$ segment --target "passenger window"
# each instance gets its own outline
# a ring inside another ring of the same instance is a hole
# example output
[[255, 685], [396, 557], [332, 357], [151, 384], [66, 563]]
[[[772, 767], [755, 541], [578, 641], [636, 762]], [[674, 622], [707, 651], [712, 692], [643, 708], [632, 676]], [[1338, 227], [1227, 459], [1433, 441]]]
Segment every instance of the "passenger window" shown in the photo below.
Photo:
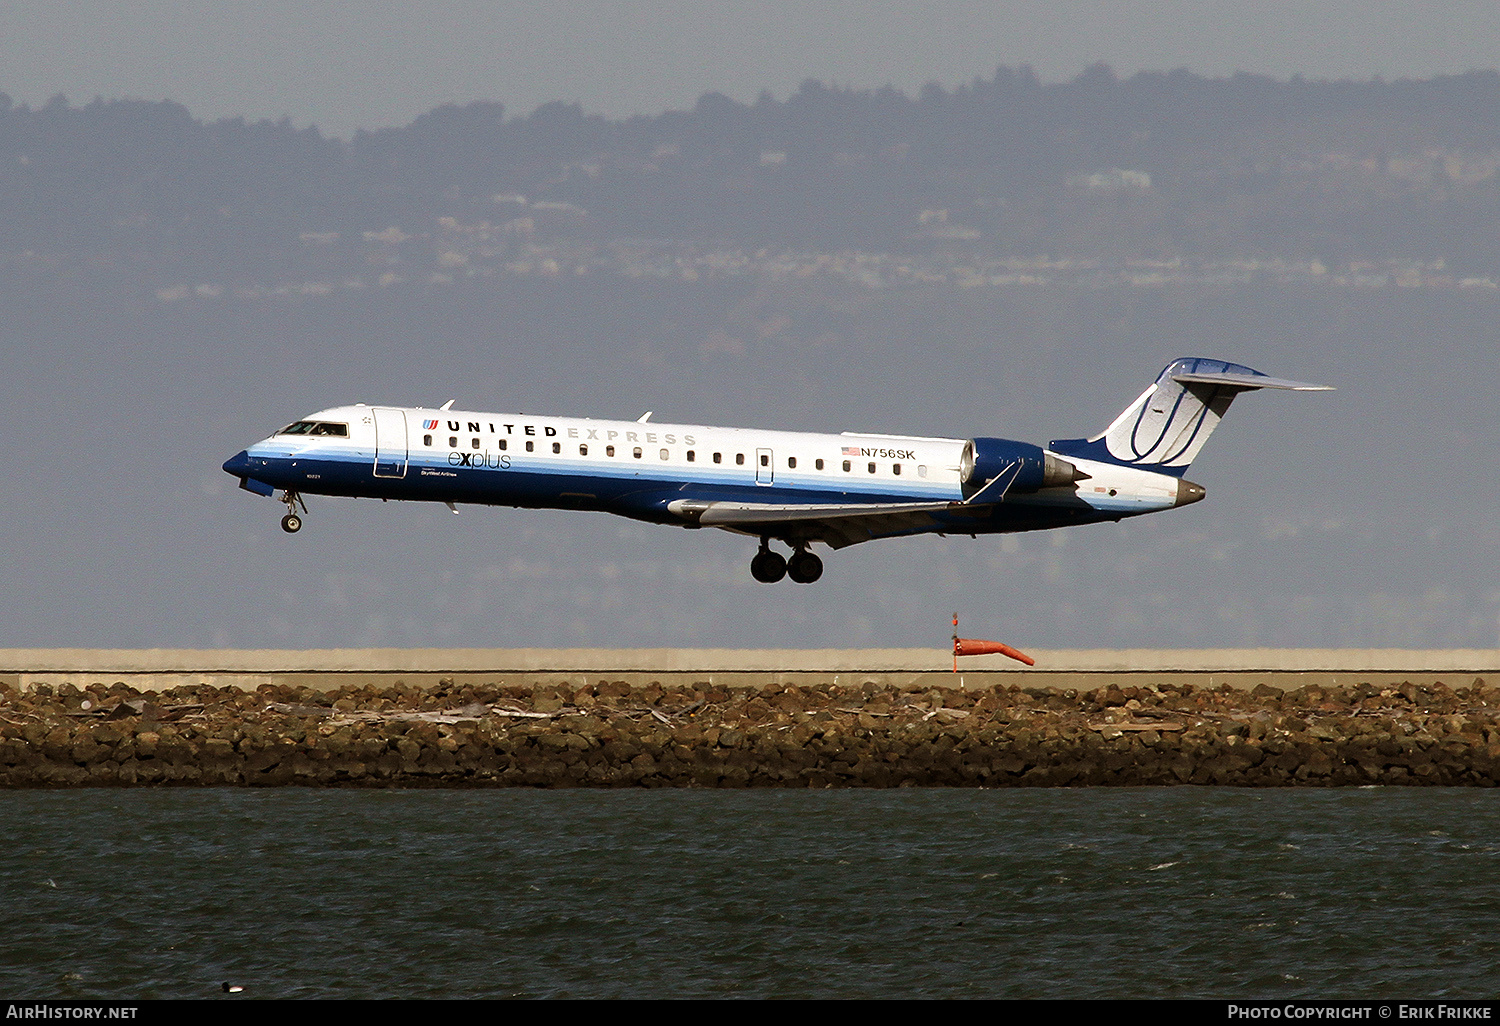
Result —
[[868, 471], [871, 475], [876, 473], [876, 464], [872, 462], [868, 464]]
[[458, 444], [458, 440], [456, 436], [450, 436], [449, 443], [449, 447], [456, 449]]
[[820, 471], [824, 469], [825, 463], [823, 459], [820, 458], [815, 461], [815, 469]]
[[769, 466], [769, 456], [766, 454], [760, 454], [760, 464], [762, 467]]
[[585, 444], [580, 444], [579, 448], [579, 452], [580, 456], [588, 456], [588, 446]]
[[639, 447], [635, 447], [633, 450], [633, 457], [639, 460], [642, 456], [642, 449]]
[[498, 442], [498, 448], [503, 451], [507, 449], [509, 443], [504, 439], [500, 439]]
[[695, 462], [695, 450], [686, 450], [686, 458], [687, 462]]
[[429, 447], [433, 445], [432, 440], [433, 436], [430, 434], [426, 434], [428, 435], [424, 435], [424, 445]]
[[554, 442], [552, 445], [552, 452], [555, 454], [560, 454], [561, 450], [561, 443]]
[[660, 450], [660, 458], [665, 461], [669, 459], [669, 450], [664, 448]]
[[796, 457], [789, 457], [787, 462], [789, 469], [795, 469], [797, 465], [797, 461]]
[[480, 447], [480, 439], [476, 437], [471, 440], [471, 447], [477, 451]]
[[893, 465], [892, 471], [894, 475], [899, 476], [901, 473], [901, 464], [897, 463]]
[[527, 452], [534, 452], [534, 442], [528, 440], [525, 444], [525, 448]]
[[743, 465], [745, 462], [745, 458], [744, 454], [736, 454], [736, 465]]
[[606, 448], [606, 456], [611, 457], [615, 456], [615, 447], [612, 445], [608, 445]]
[[712, 461], [716, 464], [722, 463], [722, 454], [717, 452], [713, 453]]
[[927, 475], [927, 469], [926, 465], [919, 465], [918, 470], [919, 477], [925, 478]]
[[851, 461], [845, 460], [842, 464], [842, 468], [844, 472], [851, 472]]

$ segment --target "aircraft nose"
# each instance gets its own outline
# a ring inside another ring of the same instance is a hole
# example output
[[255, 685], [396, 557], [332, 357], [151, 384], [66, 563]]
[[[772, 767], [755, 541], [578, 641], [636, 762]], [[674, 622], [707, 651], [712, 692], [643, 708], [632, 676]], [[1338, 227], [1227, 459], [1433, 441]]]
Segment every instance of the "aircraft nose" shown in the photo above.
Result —
[[244, 478], [249, 474], [250, 464], [247, 450], [243, 450], [224, 462], [222, 467], [225, 472], [233, 476]]

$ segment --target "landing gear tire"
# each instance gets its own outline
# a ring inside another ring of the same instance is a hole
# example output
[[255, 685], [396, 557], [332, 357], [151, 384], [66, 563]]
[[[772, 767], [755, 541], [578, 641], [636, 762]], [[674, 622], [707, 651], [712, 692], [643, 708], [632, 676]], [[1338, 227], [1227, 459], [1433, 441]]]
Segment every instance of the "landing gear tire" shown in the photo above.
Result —
[[281, 519], [281, 527], [285, 532], [290, 534], [298, 532], [301, 528], [302, 522], [297, 510], [299, 506], [306, 512], [306, 505], [297, 492], [289, 489], [283, 493], [281, 500], [286, 506], [288, 513]]
[[787, 573], [787, 561], [779, 554], [768, 549], [763, 549], [752, 559], [751, 568], [752, 577], [756, 580], [763, 583], [775, 583], [781, 580]]
[[821, 576], [823, 569], [823, 564], [819, 557], [803, 549], [793, 555], [787, 565], [787, 574], [793, 582], [801, 584], [809, 584], [818, 580]]

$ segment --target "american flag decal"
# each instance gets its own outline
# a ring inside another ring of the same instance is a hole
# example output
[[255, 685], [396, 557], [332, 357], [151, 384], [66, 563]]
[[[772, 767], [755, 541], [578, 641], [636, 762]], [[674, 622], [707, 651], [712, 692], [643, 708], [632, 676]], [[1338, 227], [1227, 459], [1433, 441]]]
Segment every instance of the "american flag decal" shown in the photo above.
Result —
[[842, 454], [846, 456], [858, 456], [862, 453], [859, 447], [844, 447], [842, 450]]

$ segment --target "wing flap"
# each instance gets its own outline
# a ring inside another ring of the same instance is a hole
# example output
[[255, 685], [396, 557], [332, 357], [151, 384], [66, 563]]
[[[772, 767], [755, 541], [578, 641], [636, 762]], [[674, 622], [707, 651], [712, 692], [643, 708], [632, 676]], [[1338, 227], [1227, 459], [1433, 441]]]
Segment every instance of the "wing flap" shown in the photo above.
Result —
[[929, 512], [916, 511], [907, 513], [843, 518], [818, 521], [809, 524], [809, 536], [824, 542], [835, 550], [862, 542], [881, 538], [919, 533], [932, 529], [937, 524]]
[[677, 500], [668, 504], [668, 511], [698, 524], [751, 535], [769, 533], [778, 536], [823, 542], [836, 549], [877, 538], [916, 533], [931, 529], [936, 523], [933, 513], [952, 509], [961, 505], [949, 502], [834, 504], [777, 504], [719, 501]]
[[705, 526], [733, 526], [895, 515], [943, 510], [951, 507], [949, 502], [862, 504], [778, 504], [717, 501], [709, 502], [696, 502], [692, 500], [679, 500], [668, 504], [669, 512], [692, 519]]

